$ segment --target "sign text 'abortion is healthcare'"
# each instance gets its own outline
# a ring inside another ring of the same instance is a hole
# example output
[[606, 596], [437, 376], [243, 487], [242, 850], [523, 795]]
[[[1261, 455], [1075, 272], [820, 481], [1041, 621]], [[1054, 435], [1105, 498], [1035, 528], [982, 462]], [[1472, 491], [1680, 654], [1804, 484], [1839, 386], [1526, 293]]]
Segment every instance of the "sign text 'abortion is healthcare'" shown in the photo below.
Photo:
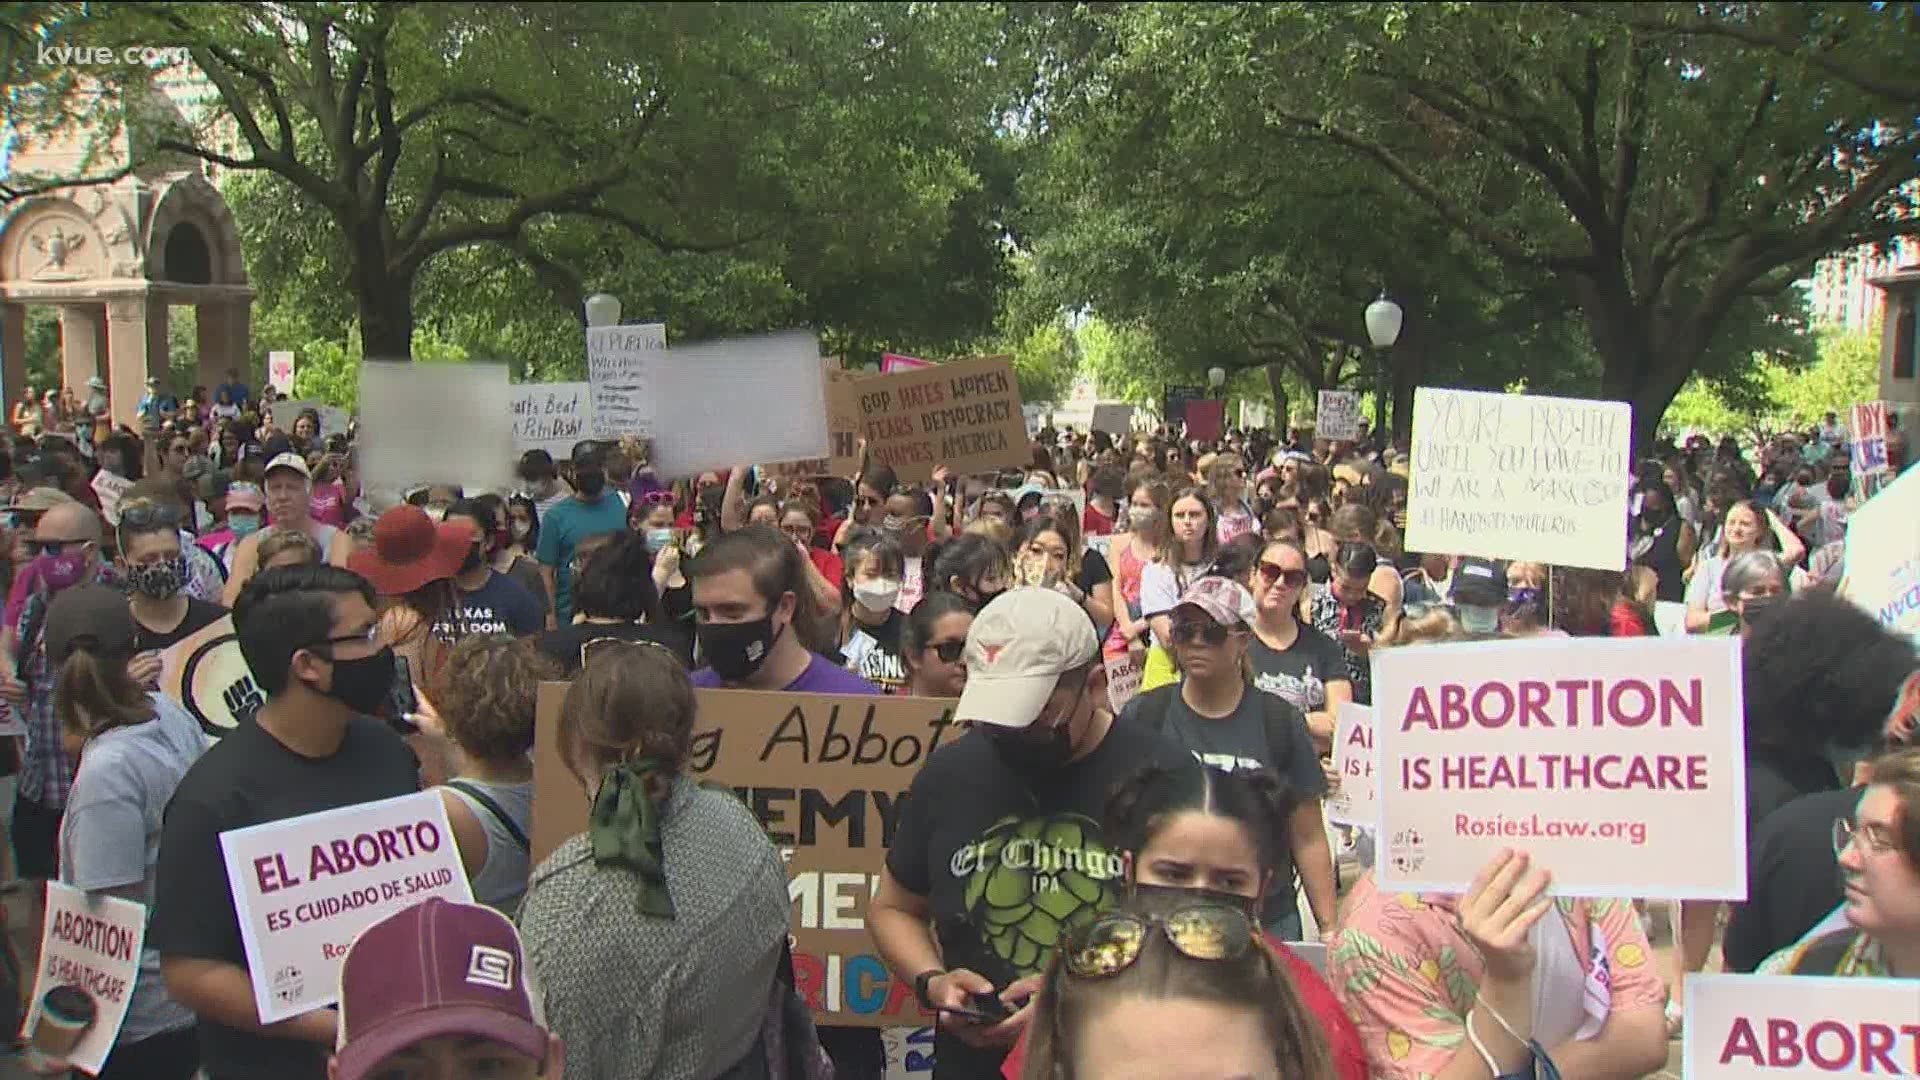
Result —
[[1374, 658], [1374, 736], [1381, 831], [1376, 866], [1383, 890], [1464, 892], [1482, 866], [1504, 846], [1523, 850], [1553, 874], [1552, 891], [1559, 895], [1744, 900], [1746, 875], [1745, 770], [1738, 638], [1532, 639], [1418, 646], [1379, 651]]

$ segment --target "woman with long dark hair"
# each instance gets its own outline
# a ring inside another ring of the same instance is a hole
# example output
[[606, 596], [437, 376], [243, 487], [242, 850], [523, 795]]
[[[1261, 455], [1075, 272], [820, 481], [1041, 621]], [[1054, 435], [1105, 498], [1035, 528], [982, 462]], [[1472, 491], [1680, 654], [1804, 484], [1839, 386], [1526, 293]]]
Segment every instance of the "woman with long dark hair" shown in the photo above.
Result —
[[605, 639], [648, 642], [662, 646], [688, 664], [692, 662], [691, 640], [682, 627], [668, 616], [650, 573], [653, 560], [644, 537], [628, 532], [616, 532], [590, 550], [576, 579], [574, 622], [540, 636], [538, 648], [570, 674], [581, 669], [584, 646]]

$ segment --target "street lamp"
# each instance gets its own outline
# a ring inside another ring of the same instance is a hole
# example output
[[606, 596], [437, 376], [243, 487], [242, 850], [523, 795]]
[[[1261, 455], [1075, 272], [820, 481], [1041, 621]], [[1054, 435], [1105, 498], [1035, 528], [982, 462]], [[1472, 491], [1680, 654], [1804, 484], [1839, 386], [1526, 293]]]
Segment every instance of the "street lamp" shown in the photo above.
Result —
[[618, 325], [621, 313], [621, 303], [617, 297], [603, 292], [588, 296], [584, 302], [585, 317], [589, 327], [602, 327]]
[[1401, 307], [1383, 293], [1366, 307], [1364, 314], [1364, 321], [1370, 341], [1377, 353], [1377, 376], [1374, 427], [1375, 437], [1384, 439], [1386, 428], [1386, 401], [1391, 392], [1388, 368], [1388, 356], [1402, 329], [1404, 313]]
[[1227, 378], [1227, 373], [1223, 368], [1216, 366], [1209, 369], [1207, 374], [1209, 386], [1217, 398]]

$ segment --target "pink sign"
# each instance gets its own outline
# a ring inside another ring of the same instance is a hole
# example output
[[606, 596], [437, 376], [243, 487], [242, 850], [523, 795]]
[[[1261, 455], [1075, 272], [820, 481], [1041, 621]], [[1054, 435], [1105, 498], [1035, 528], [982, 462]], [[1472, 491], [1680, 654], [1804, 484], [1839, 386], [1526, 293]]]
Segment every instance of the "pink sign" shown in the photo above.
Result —
[[1503, 846], [1524, 849], [1552, 873], [1555, 895], [1745, 900], [1746, 862], [1744, 730], [1738, 638], [1542, 638], [1382, 649], [1373, 654], [1376, 772], [1380, 820], [1376, 868], [1382, 889], [1398, 892], [1464, 893], [1478, 869]]
[[1691, 1080], [1727, 1080], [1778, 1075], [1857, 1076], [1915, 1075], [1920, 1072], [1920, 994], [1912, 980], [1797, 976], [1752, 976], [1690, 973], [1686, 982], [1682, 1075]]
[[936, 366], [933, 362], [900, 354], [884, 353], [882, 358], [881, 369], [882, 373], [889, 373], [926, 368]]
[[1185, 433], [1187, 438], [1208, 441], [1219, 439], [1223, 433], [1225, 401], [1217, 399], [1196, 399], [1187, 402], [1184, 416], [1185, 422]]

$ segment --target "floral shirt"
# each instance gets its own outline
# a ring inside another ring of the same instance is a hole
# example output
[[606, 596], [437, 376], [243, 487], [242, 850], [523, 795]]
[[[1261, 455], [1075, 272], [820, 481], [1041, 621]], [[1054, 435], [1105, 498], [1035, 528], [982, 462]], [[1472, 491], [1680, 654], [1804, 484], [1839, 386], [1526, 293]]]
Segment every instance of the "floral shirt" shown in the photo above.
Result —
[[[1853, 936], [1831, 971], [1808, 972], [1808, 974], [1828, 975], [1839, 977], [1888, 978], [1894, 976], [1878, 942], [1867, 935], [1849, 929], [1836, 932]], [[1791, 975], [1797, 973], [1808, 950], [1833, 938], [1832, 934], [1815, 937], [1809, 937], [1769, 956], [1757, 969], [1756, 974], [1773, 975]]]
[[[1453, 896], [1380, 893], [1370, 873], [1360, 879], [1344, 904], [1338, 932], [1328, 952], [1328, 977], [1359, 1031], [1375, 1077], [1391, 1080], [1424, 1080], [1439, 1073], [1465, 1041], [1465, 1015], [1472, 1009], [1485, 968], [1480, 955], [1460, 930]], [[1586, 944], [1595, 929], [1604, 946], [1611, 997], [1607, 1015], [1634, 1009], [1663, 1009], [1667, 989], [1654, 967], [1648, 941], [1630, 901], [1562, 899], [1556, 901], [1589, 977], [1593, 975], [1593, 954]]]

